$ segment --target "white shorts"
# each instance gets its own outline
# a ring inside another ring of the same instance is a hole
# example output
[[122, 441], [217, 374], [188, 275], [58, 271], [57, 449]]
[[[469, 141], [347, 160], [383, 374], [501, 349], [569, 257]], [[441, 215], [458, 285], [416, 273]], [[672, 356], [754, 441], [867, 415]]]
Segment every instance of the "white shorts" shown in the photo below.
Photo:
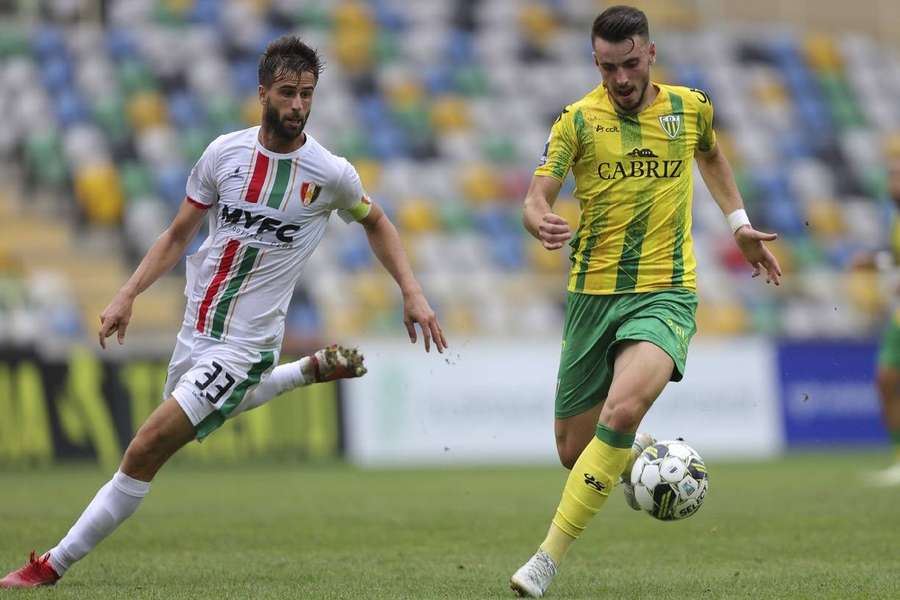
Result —
[[168, 369], [163, 399], [173, 396], [196, 429], [197, 440], [202, 440], [221, 425], [232, 413], [236, 414], [245, 398], [260, 382], [278, 361], [278, 350], [261, 351], [245, 348], [197, 335], [191, 325], [185, 323], [178, 334], [176, 344]]

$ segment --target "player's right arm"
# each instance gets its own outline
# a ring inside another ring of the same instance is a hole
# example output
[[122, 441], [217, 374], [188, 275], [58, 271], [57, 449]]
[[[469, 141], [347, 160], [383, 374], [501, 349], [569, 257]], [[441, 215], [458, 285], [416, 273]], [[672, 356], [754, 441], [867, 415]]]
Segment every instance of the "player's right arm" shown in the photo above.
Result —
[[573, 114], [570, 106], [562, 110], [553, 125], [539, 165], [534, 174], [524, 202], [523, 215], [523, 223], [527, 231], [541, 242], [546, 250], [555, 250], [561, 248], [571, 237], [571, 229], [566, 220], [551, 211], [564, 180], [579, 154], [578, 140], [572, 120]]
[[119, 345], [124, 342], [125, 333], [131, 316], [134, 299], [174, 266], [183, 255], [188, 245], [199, 229], [206, 212], [204, 208], [186, 198], [170, 225], [152, 245], [133, 274], [117, 293], [100, 315], [99, 342], [102, 348], [106, 348], [105, 339], [117, 332], [117, 338]]
[[543, 247], [549, 250], [555, 250], [561, 248], [571, 237], [571, 230], [566, 220], [560, 216], [552, 212], [552, 207], [555, 202], [563, 183], [553, 177], [534, 175], [524, 201], [523, 218], [523, 223], [527, 231], [542, 243]]

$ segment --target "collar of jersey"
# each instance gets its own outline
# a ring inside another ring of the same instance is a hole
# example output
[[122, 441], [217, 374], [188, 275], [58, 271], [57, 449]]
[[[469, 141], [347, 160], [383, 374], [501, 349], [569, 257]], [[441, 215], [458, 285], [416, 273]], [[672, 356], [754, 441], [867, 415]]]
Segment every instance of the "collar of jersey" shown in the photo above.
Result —
[[610, 99], [607, 91], [601, 82], [599, 87], [604, 101], [617, 116], [624, 117], [632, 117], [636, 118], [643, 114], [647, 113], [653, 110], [660, 101], [661, 103], [664, 90], [664, 85], [651, 80], [649, 84], [658, 87], [658, 92], [656, 97], [651, 104], [647, 106], [642, 110], [637, 113], [629, 114], [618, 113], [615, 105]]
[[276, 159], [283, 159], [296, 158], [302, 155], [312, 144], [310, 143], [314, 141], [313, 136], [307, 132], [306, 134], [307, 138], [305, 143], [297, 149], [289, 153], [279, 153], [269, 150], [260, 143], [259, 138], [259, 126], [256, 126], [254, 134], [254, 142], [257, 149], [268, 157]]

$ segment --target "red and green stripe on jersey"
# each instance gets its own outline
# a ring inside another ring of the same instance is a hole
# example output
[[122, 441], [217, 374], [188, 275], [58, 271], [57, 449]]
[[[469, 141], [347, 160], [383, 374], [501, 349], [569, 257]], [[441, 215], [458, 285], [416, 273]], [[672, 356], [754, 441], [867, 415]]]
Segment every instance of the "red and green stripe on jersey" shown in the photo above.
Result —
[[220, 340], [227, 331], [236, 302], [235, 298], [241, 289], [247, 282], [261, 255], [260, 249], [247, 245], [242, 245], [236, 240], [230, 240], [226, 245], [212, 278], [207, 288], [199, 308], [195, 327], [197, 331]]
[[[242, 194], [242, 199], [247, 202], [262, 205], [280, 210], [285, 209], [291, 196], [299, 174], [299, 160], [295, 158], [285, 159], [274, 159], [256, 150], [251, 166], [251, 176]], [[300, 188], [300, 200], [305, 205], [311, 204], [318, 196], [322, 186], [309, 182], [303, 182]]]

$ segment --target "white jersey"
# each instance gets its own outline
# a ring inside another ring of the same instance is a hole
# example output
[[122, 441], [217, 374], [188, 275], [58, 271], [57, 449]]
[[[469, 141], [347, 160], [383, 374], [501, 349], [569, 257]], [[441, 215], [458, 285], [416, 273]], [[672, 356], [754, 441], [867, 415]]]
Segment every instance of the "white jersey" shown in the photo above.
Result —
[[370, 206], [355, 169], [346, 159], [333, 155], [307, 133], [305, 145], [290, 154], [278, 154], [265, 149], [258, 141], [259, 126], [221, 136], [209, 145], [191, 172], [186, 188], [187, 201], [209, 210], [209, 234], [199, 250], [187, 258], [185, 294], [187, 298], [185, 324], [193, 328], [194, 335], [227, 341], [257, 349], [271, 349], [280, 347], [284, 329], [284, 319], [295, 285], [308, 258], [322, 239], [331, 212], [337, 209], [345, 221], [364, 218]]

